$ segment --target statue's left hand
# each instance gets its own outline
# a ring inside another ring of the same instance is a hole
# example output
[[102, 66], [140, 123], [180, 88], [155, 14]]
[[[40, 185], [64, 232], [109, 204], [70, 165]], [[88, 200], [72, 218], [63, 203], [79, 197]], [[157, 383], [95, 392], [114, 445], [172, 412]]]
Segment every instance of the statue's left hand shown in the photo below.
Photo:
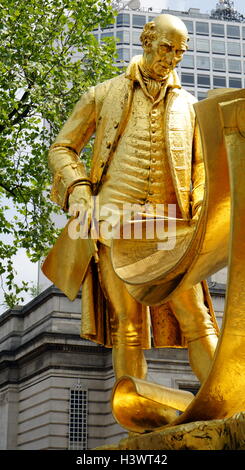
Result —
[[73, 190], [69, 197], [69, 214], [75, 217], [79, 217], [83, 218], [86, 217], [87, 219], [88, 228], [90, 228], [92, 216], [93, 205], [93, 201], [91, 189], [88, 185], [77, 185]]

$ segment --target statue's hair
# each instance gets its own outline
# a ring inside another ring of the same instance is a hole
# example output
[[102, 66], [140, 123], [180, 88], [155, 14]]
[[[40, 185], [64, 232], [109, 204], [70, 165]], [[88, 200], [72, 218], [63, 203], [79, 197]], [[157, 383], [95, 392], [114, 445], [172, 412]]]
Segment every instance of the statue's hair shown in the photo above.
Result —
[[154, 21], [148, 22], [150, 23], [145, 24], [144, 28], [140, 36], [140, 41], [141, 39], [142, 46], [145, 51], [145, 52], [149, 52], [151, 50], [152, 44], [153, 41], [156, 40], [159, 35], [159, 34], [157, 31], [156, 26]]
[[[140, 41], [141, 39], [142, 46], [145, 52], [150, 52], [150, 51], [152, 47], [152, 42], [158, 39], [158, 37], [162, 35], [164, 33], [163, 32], [156, 23], [158, 23], [154, 21], [150, 21], [152, 22], [146, 23], [140, 36]], [[189, 40], [187, 30], [183, 22], [177, 18], [176, 17], [172, 17], [177, 23], [180, 33], [182, 33], [187, 36], [186, 37], [186, 42], [190, 41]], [[176, 25], [173, 25], [174, 29], [176, 29]], [[163, 16], [171, 16], [169, 15], [160, 15]], [[185, 32], [186, 29], [186, 34]]]

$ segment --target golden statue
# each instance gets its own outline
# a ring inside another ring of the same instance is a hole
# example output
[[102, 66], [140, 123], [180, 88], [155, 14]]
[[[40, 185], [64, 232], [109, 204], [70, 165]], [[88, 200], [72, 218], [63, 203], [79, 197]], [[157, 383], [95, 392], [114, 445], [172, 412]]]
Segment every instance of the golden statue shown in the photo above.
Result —
[[[182, 89], [175, 68], [188, 48], [188, 32], [183, 22], [173, 15], [161, 15], [145, 26], [141, 36], [143, 55], [134, 57], [125, 73], [89, 89], [81, 98], [50, 149], [49, 160], [54, 177], [51, 199], [74, 215], [43, 265], [43, 271], [70, 299], [74, 299], [82, 284], [82, 319], [81, 336], [112, 348], [114, 373], [117, 381], [113, 392], [112, 407], [115, 418], [127, 429], [139, 432], [153, 430], [171, 422], [183, 422], [204, 416], [210, 419], [239, 411], [236, 406], [226, 406], [222, 390], [228, 386], [228, 376], [219, 362], [225, 359], [228, 364], [233, 344], [219, 354], [224, 335], [214, 359], [219, 333], [205, 279], [212, 273], [225, 266], [228, 258], [228, 244], [230, 229], [230, 189], [219, 102], [223, 104], [224, 114], [228, 115], [227, 101], [237, 99], [237, 91], [216, 95], [198, 105], [191, 94]], [[155, 347], [188, 347], [190, 363], [193, 371], [203, 385], [196, 399], [189, 393], [169, 389], [147, 382], [147, 365], [142, 351], [151, 347], [151, 328]], [[115, 209], [115, 221], [122, 221], [126, 207], [135, 206], [146, 215], [133, 223], [143, 228], [143, 238], [139, 241], [129, 238], [108, 236], [108, 206]], [[148, 220], [168, 219], [167, 205], [175, 206], [176, 238], [175, 248], [167, 251], [159, 248], [159, 240], [150, 241], [144, 236]], [[71, 225], [85, 219], [89, 230], [93, 214], [96, 204], [97, 235], [95, 240], [91, 233], [87, 239], [71, 235]], [[80, 154], [90, 138], [95, 133], [95, 140], [90, 176], [86, 172]], [[207, 160], [207, 147], [216, 158]], [[183, 411], [187, 410], [180, 418], [176, 418], [176, 409]], [[159, 218], [158, 207], [164, 208]], [[211, 110], [212, 118], [206, 118]], [[66, 252], [62, 249], [65, 240]], [[221, 402], [225, 410], [220, 411]]]

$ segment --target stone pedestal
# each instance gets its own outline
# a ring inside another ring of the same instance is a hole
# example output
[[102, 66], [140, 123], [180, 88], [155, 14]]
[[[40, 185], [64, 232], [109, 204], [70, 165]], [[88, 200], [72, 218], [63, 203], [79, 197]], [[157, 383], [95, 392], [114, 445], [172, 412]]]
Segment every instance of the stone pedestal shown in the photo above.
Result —
[[126, 438], [122, 439], [116, 446], [106, 446], [99, 448], [105, 450], [209, 450], [245, 450], [245, 411], [234, 416], [233, 417], [221, 420], [205, 421], [201, 421], [165, 428], [159, 431], [143, 434], [131, 434]]

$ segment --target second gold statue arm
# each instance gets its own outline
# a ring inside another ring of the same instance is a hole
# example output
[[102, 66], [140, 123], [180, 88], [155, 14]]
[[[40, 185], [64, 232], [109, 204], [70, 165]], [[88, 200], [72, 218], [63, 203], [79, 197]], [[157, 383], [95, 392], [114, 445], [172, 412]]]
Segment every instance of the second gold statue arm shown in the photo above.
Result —
[[95, 110], [94, 87], [91, 87], [81, 98], [74, 108], [71, 115], [64, 125], [50, 149], [49, 154], [49, 165], [53, 175], [53, 185], [51, 193], [51, 199], [58, 204], [66, 211], [68, 208], [68, 199], [73, 188], [79, 184], [89, 185], [90, 181], [87, 175], [84, 163], [80, 160], [80, 153], [94, 132], [96, 127]]

